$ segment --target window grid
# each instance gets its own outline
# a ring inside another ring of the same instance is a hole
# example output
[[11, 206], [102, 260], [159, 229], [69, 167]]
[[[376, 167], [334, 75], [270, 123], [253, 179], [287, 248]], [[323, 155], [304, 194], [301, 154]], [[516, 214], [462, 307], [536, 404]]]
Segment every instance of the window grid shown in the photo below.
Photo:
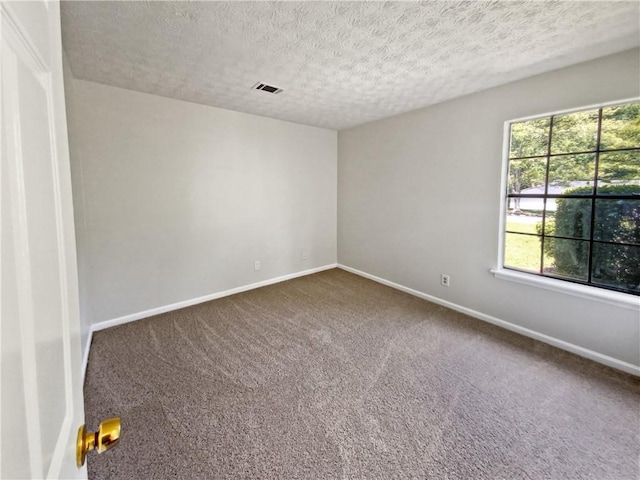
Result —
[[545, 170], [545, 179], [544, 183], [545, 187], [544, 192], [544, 198], [542, 214], [541, 245], [540, 253], [539, 270], [540, 275], [544, 275], [544, 258], [546, 233], [546, 223], [547, 201], [549, 183], [548, 179], [549, 175], [551, 148], [551, 141], [553, 133], [554, 122], [555, 116], [551, 116], [549, 124], [549, 128], [547, 142], [547, 152]]
[[544, 155], [538, 155], [514, 157], [509, 157], [509, 160], [522, 160], [539, 158], [540, 159], [545, 159], [548, 157], [557, 157], [577, 155], [591, 154], [595, 154], [596, 152], [603, 153], [609, 153], [629, 151], [635, 151], [640, 150], [636, 147], [630, 147], [632, 148], [608, 149], [604, 149], [592, 150], [558, 153], [551, 153]]
[[[553, 115], [549, 117], [549, 126], [547, 138], [546, 155], [514, 156], [509, 155], [509, 165], [516, 160], [536, 159], [545, 160], [544, 194], [523, 194], [507, 192], [506, 197], [508, 206], [510, 199], [524, 198], [531, 199], [543, 199], [542, 221], [540, 234], [531, 233], [508, 230], [505, 223], [505, 233], [540, 238], [540, 257], [538, 275], [586, 285], [590, 285], [610, 290], [640, 295], [640, 292], [601, 283], [593, 283], [593, 274], [594, 245], [599, 244], [636, 247], [640, 247], [640, 243], [620, 241], [612, 241], [595, 239], [596, 215], [596, 200], [600, 199], [640, 201], [640, 196], [636, 194], [598, 194], [600, 154], [605, 153], [630, 152], [640, 152], [640, 147], [610, 149], [601, 149], [601, 139], [603, 108], [599, 108], [598, 111], [595, 150], [588, 150], [557, 153], [552, 153], [552, 140], [554, 120], [561, 115]], [[593, 182], [593, 189], [591, 194], [555, 194], [549, 193], [549, 176], [551, 159], [556, 157], [584, 155], [591, 154], [595, 155], [595, 160]], [[566, 199], [591, 200], [590, 217], [590, 229], [588, 238], [581, 238], [558, 235], [550, 235], [546, 233], [547, 209], [547, 199]], [[545, 239], [553, 239], [588, 242], [587, 269], [587, 281], [545, 272]], [[531, 271], [507, 265], [503, 263], [504, 268], [531, 273]], [[511, 139], [513, 124], [511, 124], [509, 134]]]
[[595, 227], [595, 219], [596, 199], [598, 192], [599, 158], [600, 154], [599, 150], [601, 141], [602, 113], [602, 107], [598, 111], [598, 121], [596, 145], [594, 181], [593, 191], [593, 195], [591, 199], [590, 238], [588, 261], [587, 274], [588, 275], [587, 282], [592, 284], [593, 251], [594, 244], [593, 240]]

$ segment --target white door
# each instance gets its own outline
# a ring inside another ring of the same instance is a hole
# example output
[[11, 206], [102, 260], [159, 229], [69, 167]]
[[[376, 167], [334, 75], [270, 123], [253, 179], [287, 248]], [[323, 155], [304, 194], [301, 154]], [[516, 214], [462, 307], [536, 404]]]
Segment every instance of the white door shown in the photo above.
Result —
[[42, 1], [16, 2], [2, 1], [0, 5], [1, 41], [1, 95], [0, 230], [1, 388], [1, 437], [0, 478], [86, 478], [86, 469], [77, 469], [75, 463], [75, 439], [78, 426], [84, 422], [81, 380], [76, 260], [68, 148], [63, 86], [59, 3]]

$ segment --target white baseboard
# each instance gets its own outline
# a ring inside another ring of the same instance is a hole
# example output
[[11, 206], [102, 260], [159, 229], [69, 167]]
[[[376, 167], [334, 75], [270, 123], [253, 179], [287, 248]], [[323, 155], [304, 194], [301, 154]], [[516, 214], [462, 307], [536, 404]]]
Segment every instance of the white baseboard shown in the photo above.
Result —
[[92, 325], [89, 334], [87, 343], [85, 346], [83, 358], [83, 381], [85, 375], [88, 362], [89, 353], [93, 332], [120, 325], [141, 319], [176, 310], [213, 300], [281, 282], [335, 268], [339, 265], [335, 263], [294, 273], [281, 276], [215, 293], [147, 310], [100, 322]]
[[548, 344], [580, 356], [636, 376], [640, 376], [640, 367], [629, 363], [579, 346], [497, 318], [448, 301], [390, 281], [338, 263], [338, 268], [415, 296], [465, 314], [478, 319]]

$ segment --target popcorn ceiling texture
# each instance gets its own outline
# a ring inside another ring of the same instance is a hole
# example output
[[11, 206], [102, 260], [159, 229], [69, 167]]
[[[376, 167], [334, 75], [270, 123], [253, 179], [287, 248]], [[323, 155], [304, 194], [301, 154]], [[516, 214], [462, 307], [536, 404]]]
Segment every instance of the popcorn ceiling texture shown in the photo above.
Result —
[[[411, 2], [326, 2], [62, 2], [63, 43], [74, 77], [81, 79], [178, 99], [332, 129], [344, 129], [557, 68], [632, 48], [640, 44], [640, 2], [447, 1]], [[278, 95], [249, 90], [258, 80], [285, 89]]]

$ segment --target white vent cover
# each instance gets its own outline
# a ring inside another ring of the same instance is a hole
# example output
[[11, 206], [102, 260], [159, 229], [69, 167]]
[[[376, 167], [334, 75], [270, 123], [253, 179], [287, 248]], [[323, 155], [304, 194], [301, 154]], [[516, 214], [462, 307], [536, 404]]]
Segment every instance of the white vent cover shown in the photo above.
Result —
[[253, 86], [252, 89], [265, 91], [266, 92], [274, 94], [278, 94], [282, 92], [283, 91], [281, 88], [270, 85], [260, 82], [259, 82]]

